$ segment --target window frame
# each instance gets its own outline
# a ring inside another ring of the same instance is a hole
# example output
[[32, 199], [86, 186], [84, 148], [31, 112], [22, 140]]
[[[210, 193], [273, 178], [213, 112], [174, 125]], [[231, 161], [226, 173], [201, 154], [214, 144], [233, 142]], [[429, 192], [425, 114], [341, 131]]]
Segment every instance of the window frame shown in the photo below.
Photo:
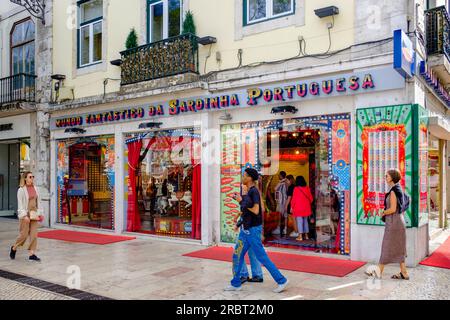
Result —
[[[36, 29], [35, 30], [35, 34], [33, 39], [27, 41], [21, 42], [18, 44], [13, 45], [13, 34], [16, 28], [21, 24], [31, 21], [31, 24], [32, 22], [35, 28], [36, 28], [34, 21], [33, 21], [31, 17], [27, 17], [14, 23], [12, 27], [11, 26], [9, 41], [10, 39], [10, 76], [14, 75], [13, 57], [13, 53], [14, 49], [21, 47], [23, 47], [33, 42], [34, 42], [34, 54], [36, 55], [35, 40], [36, 38]], [[36, 61], [36, 57], [35, 55], [34, 60], [34, 68], [36, 68], [35, 65]], [[36, 70], [34, 70], [34, 75], [36, 72]], [[26, 72], [21, 72], [24, 73]], [[16, 73], [19, 74], [21, 73]]]
[[[154, 41], [151, 39], [150, 16], [150, 6], [156, 4], [160, 2], [163, 4], [163, 24], [164, 22], [163, 31], [163, 40], [169, 38], [169, 29], [170, 25], [169, 18], [169, 0], [147, 0], [146, 5], [146, 39], [147, 45], [159, 41]], [[179, 0], [180, 2], [180, 34], [181, 36], [183, 21], [183, 0]]]
[[250, 8], [249, 3], [250, 0], [243, 0], [243, 25], [246, 26], [264, 22], [295, 14], [296, 10], [296, 0], [290, 0], [292, 5], [290, 10], [291, 11], [273, 15], [273, 1], [275, 0], [265, 0], [266, 2], [266, 17], [251, 21], [247, 20], [250, 15], [250, 11], [249, 13]]
[[[103, 0], [102, 3], [102, 14], [101, 16], [84, 22], [80, 22], [81, 18], [81, 5], [95, 0], [82, 0], [77, 2], [78, 10], [77, 17], [78, 21], [77, 36], [77, 68], [83, 68], [103, 63], [103, 57], [104, 53], [103, 46], [103, 36], [104, 32], [103, 23]], [[101, 59], [94, 61], [94, 25], [99, 24], [97, 23], [101, 23], [101, 32], [102, 36], [101, 51]], [[85, 28], [89, 28], [89, 62], [84, 64], [81, 63], [82, 56], [81, 35], [81, 31]]]

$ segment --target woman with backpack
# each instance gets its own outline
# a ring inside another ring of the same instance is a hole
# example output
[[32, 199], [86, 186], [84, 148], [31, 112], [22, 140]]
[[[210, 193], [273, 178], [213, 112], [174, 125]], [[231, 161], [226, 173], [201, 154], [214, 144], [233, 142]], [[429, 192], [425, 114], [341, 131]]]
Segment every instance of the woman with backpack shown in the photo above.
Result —
[[390, 278], [397, 279], [409, 280], [409, 276], [405, 265], [406, 253], [406, 225], [403, 212], [405, 212], [409, 204], [409, 197], [405, 195], [399, 183], [401, 179], [401, 172], [397, 169], [391, 169], [386, 172], [385, 179], [390, 189], [385, 198], [385, 209], [383, 213], [382, 219], [385, 223], [385, 231], [382, 244], [381, 255], [379, 262], [378, 269], [376, 268], [371, 272], [366, 272], [370, 277], [374, 275], [381, 279], [385, 264], [394, 263], [400, 263], [400, 272]]
[[290, 204], [292, 214], [296, 221], [299, 235], [296, 239], [298, 241], [303, 241], [303, 239], [309, 239], [308, 234], [309, 233], [308, 218], [312, 213], [311, 205], [313, 201], [313, 197], [309, 188], [303, 176], [298, 176], [296, 179], [296, 186], [294, 190]]

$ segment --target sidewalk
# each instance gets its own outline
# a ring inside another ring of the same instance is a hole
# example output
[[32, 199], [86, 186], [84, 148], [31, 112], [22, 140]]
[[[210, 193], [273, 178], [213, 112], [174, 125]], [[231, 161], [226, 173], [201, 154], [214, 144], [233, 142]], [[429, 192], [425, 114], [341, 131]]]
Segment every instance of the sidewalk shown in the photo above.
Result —
[[91, 293], [115, 299], [191, 299], [196, 300], [213, 299], [217, 300], [228, 299], [361, 299], [450, 299], [450, 270], [420, 266], [410, 270], [411, 281], [391, 280], [389, 276], [399, 271], [397, 266], [387, 266], [386, 275], [379, 286], [371, 283], [364, 274], [364, 267], [342, 278], [281, 270], [289, 280], [290, 284], [285, 292], [277, 295], [271, 291], [276, 285], [264, 268], [265, 281], [260, 284], [245, 284], [241, 292], [224, 292], [223, 288], [228, 284], [231, 276], [231, 263], [185, 257], [181, 255], [201, 249], [197, 246], [171, 243], [150, 239], [126, 241], [103, 246], [39, 239], [38, 250], [43, 263], [33, 263], [28, 261], [26, 251], [22, 249], [17, 254], [16, 260], [10, 260], [8, 254], [10, 246], [17, 235], [18, 221], [0, 218], [0, 270], [13, 272], [65, 286], [70, 275], [67, 271], [70, 266], [78, 266], [81, 271], [81, 290]]

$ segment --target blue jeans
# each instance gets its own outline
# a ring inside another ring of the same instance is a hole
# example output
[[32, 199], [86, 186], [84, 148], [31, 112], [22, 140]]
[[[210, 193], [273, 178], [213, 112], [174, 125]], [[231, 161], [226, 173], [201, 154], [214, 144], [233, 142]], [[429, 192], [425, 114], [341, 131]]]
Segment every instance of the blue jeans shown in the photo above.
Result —
[[[254, 254], [252, 249], [250, 248], [248, 251], [249, 261], [250, 259], [251, 270], [252, 276], [253, 278], [257, 277], [263, 279], [263, 274], [261, 264], [256, 258], [255, 254]], [[248, 269], [246, 263], [243, 263], [242, 266], [240, 277], [244, 277], [245, 278], [249, 277]], [[239, 244], [239, 242], [237, 242], [235, 248], [236, 251]]]
[[298, 233], [309, 233], [309, 230], [308, 217], [296, 217], [296, 221], [298, 229]]
[[257, 259], [269, 272], [277, 284], [284, 284], [287, 280], [280, 272], [269, 258], [262, 244], [261, 238], [262, 226], [253, 227], [248, 230], [243, 230], [241, 229], [236, 247], [233, 254], [233, 278], [231, 281], [231, 285], [235, 287], [241, 287], [241, 282], [240, 278], [241, 274], [242, 266], [245, 262], [244, 258], [247, 251], [251, 248]]

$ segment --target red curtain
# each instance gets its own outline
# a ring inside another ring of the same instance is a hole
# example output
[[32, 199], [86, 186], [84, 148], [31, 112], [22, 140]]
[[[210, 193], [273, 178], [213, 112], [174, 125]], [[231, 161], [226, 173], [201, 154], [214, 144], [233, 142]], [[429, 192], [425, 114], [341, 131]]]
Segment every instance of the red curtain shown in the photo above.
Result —
[[192, 232], [191, 234], [193, 239], [201, 240], [201, 164], [196, 164], [193, 169], [192, 190]]
[[128, 196], [127, 223], [127, 231], [132, 232], [139, 231], [141, 228], [141, 223], [138, 208], [136, 186], [136, 173], [138, 168], [141, 149], [142, 147], [142, 140], [139, 140], [128, 143], [128, 171], [129, 175]]

